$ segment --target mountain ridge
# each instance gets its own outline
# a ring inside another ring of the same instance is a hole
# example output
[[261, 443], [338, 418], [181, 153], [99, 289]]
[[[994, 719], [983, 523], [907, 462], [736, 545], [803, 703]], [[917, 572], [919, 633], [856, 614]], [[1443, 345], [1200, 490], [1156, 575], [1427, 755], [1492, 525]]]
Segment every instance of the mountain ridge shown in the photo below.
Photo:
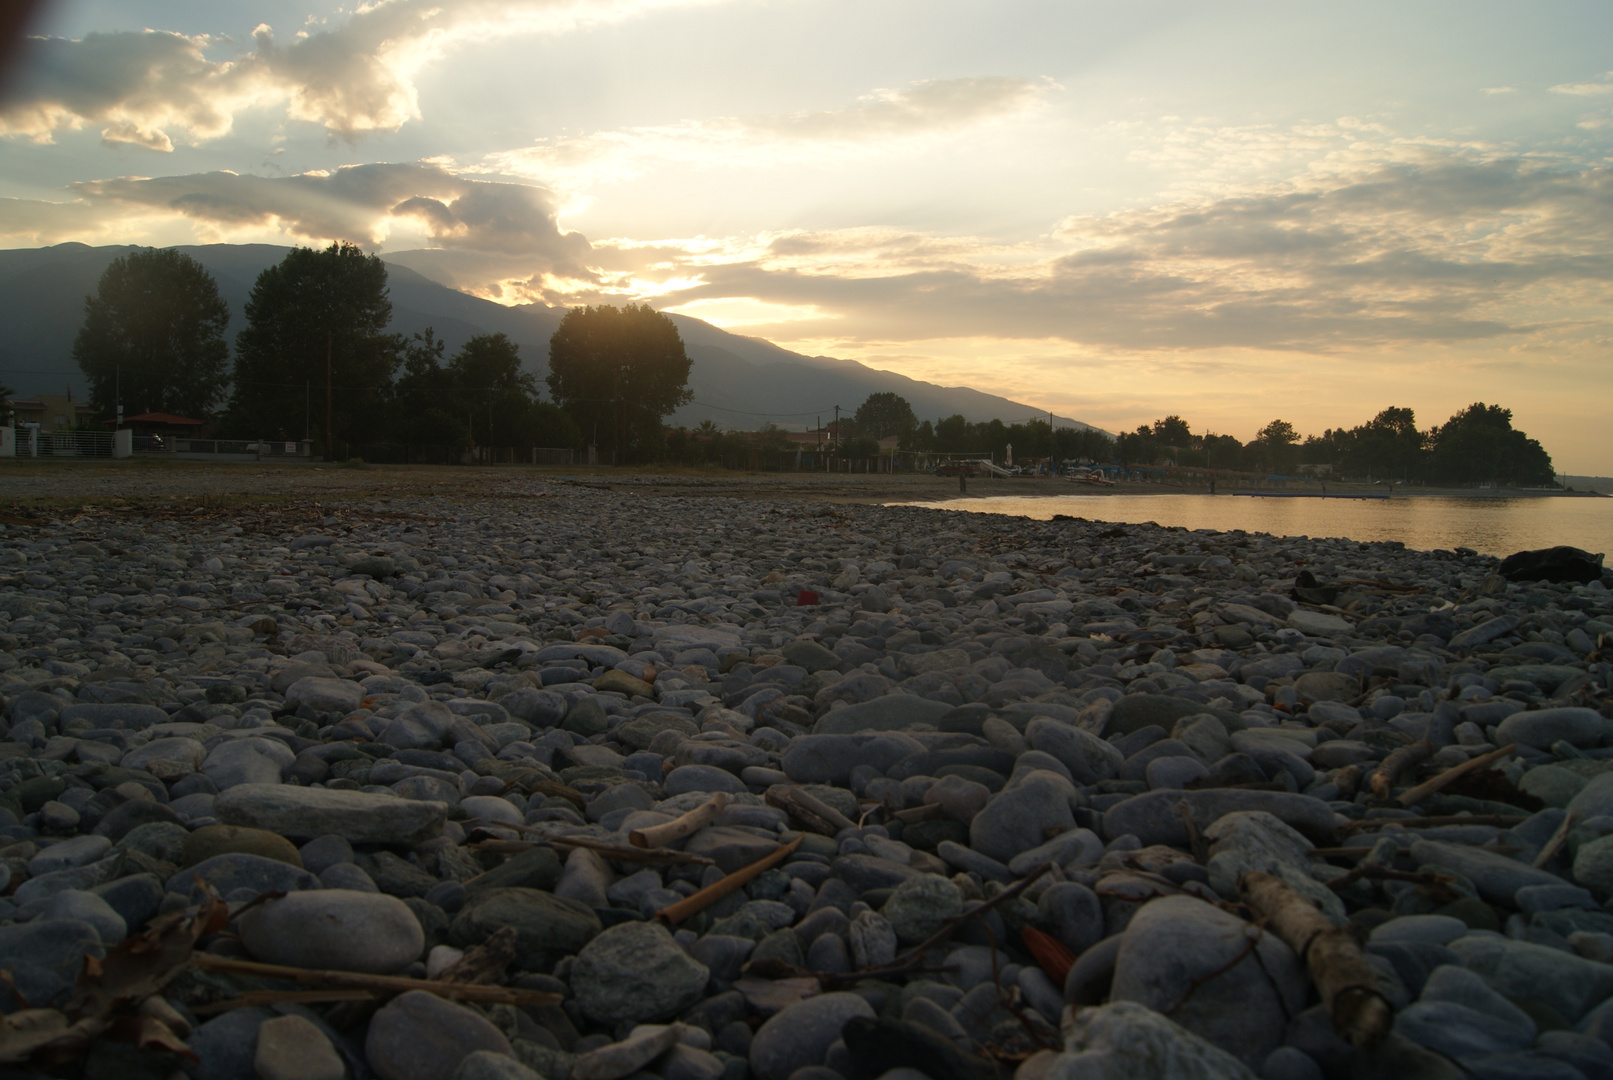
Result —
[[[998, 418], [1010, 423], [1045, 411], [970, 387], [947, 387], [838, 358], [795, 353], [762, 338], [736, 334], [690, 316], [671, 312], [692, 362], [689, 384], [695, 400], [674, 413], [669, 422], [694, 426], [709, 418], [725, 429], [752, 429], [769, 422], [798, 429], [832, 418], [834, 405], [849, 414], [872, 392], [895, 392], [907, 399], [920, 419], [938, 419], [959, 412], [972, 423]], [[0, 341], [0, 378], [24, 395], [69, 392], [85, 397], [88, 385], [71, 357], [72, 342], [82, 321], [84, 298], [95, 291], [101, 273], [112, 260], [138, 248], [130, 245], [93, 246], [72, 242], [47, 247], [0, 249], [0, 324], [12, 328]], [[503, 332], [519, 345], [524, 367], [541, 379], [547, 373], [547, 342], [566, 310], [538, 305], [506, 306], [461, 292], [383, 254], [393, 306], [392, 329], [409, 335], [431, 327], [451, 352], [477, 333]], [[263, 244], [176, 245], [210, 271], [231, 311], [228, 340], [244, 325], [243, 307], [259, 272], [282, 259], [289, 247]], [[1093, 426], [1069, 417], [1053, 417], [1058, 426], [1085, 428]]]

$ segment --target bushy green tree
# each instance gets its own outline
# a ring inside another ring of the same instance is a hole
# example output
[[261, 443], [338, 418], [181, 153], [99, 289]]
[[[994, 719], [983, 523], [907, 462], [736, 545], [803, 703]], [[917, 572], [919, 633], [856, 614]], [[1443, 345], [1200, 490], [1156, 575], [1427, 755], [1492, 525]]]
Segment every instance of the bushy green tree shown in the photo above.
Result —
[[1406, 480], [1424, 472], [1427, 436], [1417, 430], [1414, 411], [1408, 408], [1390, 407], [1381, 411], [1368, 423], [1351, 430], [1348, 435], [1347, 469], [1353, 475]]
[[869, 395], [856, 411], [853, 418], [859, 434], [877, 440], [892, 436], [899, 436], [916, 425], [916, 418], [909, 401], [894, 392], [880, 392]]
[[1188, 425], [1180, 416], [1173, 414], [1153, 422], [1151, 431], [1153, 436], [1161, 445], [1179, 450], [1192, 448], [1194, 439]]
[[401, 373], [394, 387], [395, 417], [392, 427], [392, 439], [407, 443], [446, 446], [457, 451], [471, 445], [471, 431], [465, 412], [459, 401], [454, 375], [443, 362], [445, 344], [435, 336], [433, 328], [428, 327], [423, 334], [417, 333], [405, 347]]
[[936, 436], [934, 423], [925, 419], [902, 434], [899, 444], [900, 449], [908, 451], [931, 452], [936, 449]]
[[1431, 471], [1437, 483], [1501, 483], [1525, 485], [1543, 485], [1553, 483], [1555, 474], [1551, 458], [1539, 442], [1511, 427], [1512, 410], [1480, 402], [1472, 404], [1430, 433]]
[[229, 428], [240, 434], [286, 438], [301, 437], [309, 410], [314, 437], [323, 442], [327, 430], [336, 446], [324, 449], [328, 455], [347, 444], [369, 441], [385, 429], [390, 389], [405, 346], [398, 336], [386, 333], [391, 313], [384, 263], [355, 246], [341, 242], [320, 251], [305, 247], [293, 248], [280, 263], [261, 272], [246, 303], [247, 326], [237, 335], [234, 390], [229, 409]]
[[934, 434], [936, 452], [948, 454], [962, 454], [975, 452], [970, 425], [961, 414], [954, 414], [936, 422]]
[[1206, 463], [1209, 468], [1227, 470], [1240, 470], [1247, 467], [1246, 448], [1235, 436], [1206, 433], [1202, 438]]
[[1298, 458], [1296, 447], [1300, 438], [1291, 423], [1285, 420], [1277, 419], [1270, 422], [1259, 431], [1251, 446], [1261, 466], [1270, 473], [1287, 473], [1293, 470]]
[[448, 372], [457, 389], [461, 407], [466, 412], [473, 442], [482, 446], [513, 446], [526, 441], [516, 436], [525, 434], [530, 410], [539, 399], [535, 376], [522, 370], [518, 347], [503, 332], [473, 337], [464, 344], [452, 360]]
[[561, 408], [539, 400], [536, 378], [522, 369], [517, 345], [500, 332], [470, 338], [447, 363], [443, 362], [444, 345], [429, 327], [408, 344], [395, 390], [397, 420], [393, 430], [406, 432], [410, 442], [444, 445], [461, 450], [471, 446], [523, 449], [538, 446], [575, 449], [579, 441], [576, 426]]
[[662, 445], [662, 419], [693, 398], [686, 386], [691, 364], [676, 326], [670, 318], [646, 305], [604, 306], [571, 309], [550, 340], [548, 387], [555, 401], [574, 418], [586, 439], [596, 440], [607, 460], [630, 461], [653, 459]]
[[228, 384], [228, 348], [224, 336], [230, 313], [211, 275], [193, 258], [174, 249], [141, 249], [114, 260], [102, 274], [95, 294], [85, 299], [85, 319], [73, 344], [73, 356], [89, 382], [91, 400], [109, 413], [120, 400], [129, 416], [153, 410], [202, 420], [223, 400]]

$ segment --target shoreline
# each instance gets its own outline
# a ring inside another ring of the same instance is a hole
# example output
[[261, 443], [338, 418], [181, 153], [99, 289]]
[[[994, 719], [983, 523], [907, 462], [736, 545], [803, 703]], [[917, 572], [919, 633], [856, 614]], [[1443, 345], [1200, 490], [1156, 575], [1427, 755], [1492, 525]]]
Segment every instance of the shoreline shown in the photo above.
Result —
[[[140, 523], [200, 515], [207, 519], [254, 507], [294, 508], [319, 516], [334, 499], [374, 508], [417, 498], [439, 498], [461, 504], [480, 499], [532, 498], [534, 486], [555, 492], [601, 493], [630, 502], [691, 499], [844, 507], [911, 507], [1035, 521], [1067, 516], [1122, 523], [1159, 519], [1172, 527], [1286, 537], [1313, 533], [1363, 541], [1398, 540], [1423, 551], [1470, 547], [1497, 555], [1565, 543], [1595, 551], [1613, 549], [1613, 536], [1597, 514], [1589, 526], [1555, 532], [1473, 519], [1472, 530], [1419, 527], [1408, 533], [1388, 523], [1423, 515], [1463, 517], [1488, 505], [1511, 519], [1530, 512], [1517, 504], [1521, 498], [1573, 497], [1565, 493], [1424, 489], [1397, 492], [1392, 499], [1304, 498], [1309, 492], [1273, 492], [1276, 498], [1223, 493], [1207, 500], [1205, 490], [1153, 483], [1124, 483], [1109, 489], [1028, 478], [970, 478], [968, 493], [958, 494], [956, 479], [920, 474], [845, 474], [509, 466], [269, 465], [137, 461], [131, 462], [25, 462], [0, 470], [0, 535], [25, 536], [35, 528], [57, 528], [90, 514]], [[1329, 486], [1328, 495], [1382, 494]], [[1357, 513], [1363, 507], [1383, 507], [1384, 514]]]
[[[1040, 478], [969, 477], [967, 493], [957, 491], [957, 478], [930, 475], [799, 472], [744, 472], [715, 469], [524, 466], [321, 465], [136, 461], [19, 461], [0, 467], [0, 503], [35, 505], [76, 502], [92, 505], [148, 499], [287, 497], [305, 492], [359, 497], [475, 489], [490, 482], [524, 479], [544, 480], [584, 489], [614, 491], [633, 496], [709, 496], [865, 504], [919, 503], [943, 507], [952, 503], [1001, 498], [1113, 497], [1138, 498], [1166, 495], [1209, 495], [1208, 487], [1125, 481], [1108, 488]], [[1389, 495], [1391, 500], [1444, 498], [1483, 501], [1549, 498], [1607, 498], [1606, 493], [1505, 489], [1433, 488], [1329, 483], [1324, 489], [1327, 496]], [[1325, 494], [1321, 482], [1307, 482], [1265, 492], [1235, 485], [1224, 485], [1217, 498], [1293, 497]]]

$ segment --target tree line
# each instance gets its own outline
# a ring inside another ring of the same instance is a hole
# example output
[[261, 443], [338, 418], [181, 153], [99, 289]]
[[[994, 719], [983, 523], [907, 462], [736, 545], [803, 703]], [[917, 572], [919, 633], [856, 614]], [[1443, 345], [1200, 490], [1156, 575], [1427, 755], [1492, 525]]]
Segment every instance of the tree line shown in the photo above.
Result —
[[110, 414], [120, 401], [129, 416], [153, 411], [214, 420], [220, 438], [312, 439], [336, 454], [346, 447], [409, 442], [458, 450], [471, 446], [574, 447], [591, 441], [613, 460], [654, 458], [662, 446], [662, 418], [687, 400], [688, 359], [672, 321], [646, 306], [580, 308], [567, 313], [551, 341], [546, 402], [534, 375], [523, 369], [518, 346], [502, 333], [476, 335], [450, 356], [432, 329], [408, 336], [388, 331], [392, 312], [382, 260], [348, 243], [322, 249], [296, 248], [257, 277], [244, 309], [246, 325], [236, 336], [233, 361], [225, 335], [230, 313], [211, 275], [194, 258], [172, 249], [143, 249], [112, 261], [89, 298], [72, 353], [89, 382], [91, 400]]
[[[92, 401], [108, 413], [121, 401], [127, 414], [162, 412], [214, 420], [221, 438], [315, 439], [330, 457], [344, 447], [409, 442], [458, 450], [473, 446], [598, 447], [602, 461], [623, 464], [666, 460], [762, 468], [789, 467], [799, 447], [772, 424], [756, 432], [724, 432], [708, 420], [695, 429], [665, 427], [664, 419], [688, 400], [690, 362], [673, 321], [645, 305], [582, 307], [567, 312], [550, 341], [545, 401], [535, 376], [523, 369], [518, 346], [502, 333], [473, 336], [451, 356], [431, 329], [409, 336], [389, 331], [392, 309], [381, 259], [340, 242], [324, 249], [296, 248], [256, 278], [232, 352], [225, 338], [230, 312], [206, 268], [175, 249], [138, 249], [108, 265], [86, 307], [72, 353], [88, 380]], [[969, 422], [962, 414], [922, 422], [900, 394], [870, 394], [827, 438], [827, 451], [845, 458], [872, 458], [892, 435], [903, 452], [1005, 458], [1011, 445], [1016, 458], [1290, 474], [1308, 467], [1339, 478], [1444, 484], [1549, 484], [1555, 478], [1551, 458], [1538, 441], [1511, 427], [1512, 412], [1502, 406], [1474, 403], [1437, 426], [1419, 431], [1411, 408], [1389, 407], [1363, 425], [1302, 438], [1288, 420], [1272, 420], [1247, 444], [1228, 434], [1196, 433], [1176, 414], [1115, 437], [1094, 429], [1055, 427], [1047, 420]]]
[[1441, 424], [1419, 431], [1412, 408], [1387, 407], [1367, 422], [1352, 428], [1331, 429], [1302, 439], [1291, 423], [1278, 419], [1266, 424], [1249, 443], [1240, 443], [1235, 437], [1211, 433], [1195, 434], [1181, 417], [1173, 414], [1118, 437], [1114, 451], [1117, 460], [1133, 464], [1260, 472], [1283, 475], [1312, 471], [1344, 479], [1446, 485], [1494, 483], [1528, 486], [1550, 485], [1556, 476], [1551, 458], [1539, 441], [1512, 427], [1512, 410], [1481, 402], [1469, 405]]

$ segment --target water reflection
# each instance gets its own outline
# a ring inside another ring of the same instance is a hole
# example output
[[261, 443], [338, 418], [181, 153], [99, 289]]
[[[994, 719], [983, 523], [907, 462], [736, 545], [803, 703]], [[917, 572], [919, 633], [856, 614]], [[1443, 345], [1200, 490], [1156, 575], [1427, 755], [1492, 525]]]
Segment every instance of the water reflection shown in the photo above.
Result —
[[973, 512], [1008, 514], [1046, 521], [1058, 513], [1095, 520], [1132, 523], [1152, 522], [1165, 526], [1226, 531], [1237, 529], [1287, 536], [1344, 537], [1362, 541], [1398, 540], [1415, 549], [1467, 547], [1500, 557], [1519, 550], [1566, 544], [1597, 552], [1613, 552], [1613, 498], [1577, 498], [1471, 499], [1467, 498], [1401, 497], [1388, 500], [1359, 500], [1163, 494], [1149, 495], [987, 496], [936, 503], [910, 503]]

